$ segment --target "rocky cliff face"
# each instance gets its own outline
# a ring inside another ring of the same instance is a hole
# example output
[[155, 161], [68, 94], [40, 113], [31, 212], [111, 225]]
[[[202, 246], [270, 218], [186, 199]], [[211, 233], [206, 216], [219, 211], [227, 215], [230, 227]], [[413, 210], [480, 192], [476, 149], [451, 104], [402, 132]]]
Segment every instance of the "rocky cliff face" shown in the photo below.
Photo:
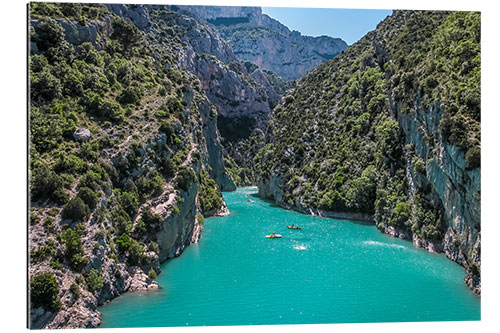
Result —
[[[176, 50], [179, 66], [196, 75], [200, 81], [203, 89], [212, 103], [216, 106], [219, 118], [224, 124], [228, 122], [241, 123], [244, 128], [237, 128], [228, 135], [222, 135], [225, 137], [242, 133], [247, 136], [256, 128], [264, 129], [271, 111], [272, 102], [276, 102], [277, 95], [272, 88], [268, 90], [261, 83], [256, 81], [234, 55], [232, 47], [221, 38], [218, 31], [208, 24], [194, 17], [192, 12], [198, 13], [204, 11], [204, 6], [173, 6], [169, 8], [176, 9], [182, 8], [190, 10], [182, 10], [176, 13], [169, 11], [164, 6], [136, 6], [129, 11], [125, 11], [126, 5], [110, 5], [110, 10], [123, 17], [132, 18], [132, 22], [139, 22], [137, 26], [155, 33], [163, 31], [174, 31], [181, 41], [184, 47]], [[233, 11], [242, 11], [237, 15], [242, 15], [248, 10], [243, 7], [235, 7]], [[147, 20], [154, 23], [154, 29], [151, 24], [147, 26], [140, 23]], [[136, 18], [138, 12], [142, 14], [142, 19]], [[223, 124], [218, 128], [224, 132], [225, 128]], [[221, 12], [215, 6], [214, 13]], [[210, 10], [207, 17], [211, 17]], [[272, 97], [268, 97], [268, 92]]]
[[286, 26], [264, 14], [260, 7], [242, 7], [182, 6], [176, 6], [183, 10], [192, 12], [201, 18], [215, 25], [223, 38], [228, 41], [238, 59], [251, 61], [260, 67], [271, 71], [288, 80], [294, 80], [306, 74], [307, 71], [332, 58], [348, 47], [342, 39], [325, 36], [316, 37], [304, 36], [296, 31], [290, 31]]
[[213, 22], [219, 19], [222, 21], [232, 19], [238, 19], [245, 20], [248, 22], [259, 22], [262, 17], [262, 12], [261, 8], [257, 7], [233, 6], [189, 6], [181, 5], [179, 6], [172, 6], [174, 10], [177, 9], [188, 11], [193, 13], [197, 15], [198, 17], [210, 22]]
[[[232, 47], [221, 38], [219, 32], [211, 25], [195, 16], [192, 11], [182, 10], [177, 6], [171, 6], [176, 12], [166, 11], [165, 8], [147, 7], [158, 31], [169, 31], [173, 29], [180, 38], [184, 48], [176, 49], [178, 65], [197, 76], [205, 93], [215, 107], [217, 115], [217, 128], [220, 133], [226, 157], [233, 158], [239, 166], [243, 166], [249, 175], [246, 182], [237, 182], [241, 185], [248, 184], [252, 176], [251, 160], [255, 154], [248, 155], [247, 151], [255, 151], [248, 148], [253, 137], [266, 131], [266, 126], [272, 109], [281, 97], [286, 83], [279, 77], [273, 73], [259, 69], [255, 64], [245, 63], [238, 61], [233, 52]], [[233, 177], [240, 171], [233, 171]], [[229, 185], [228, 189], [235, 187]]]
[[[407, 181], [411, 184], [409, 194], [410, 198], [418, 192], [427, 193], [423, 196], [430, 202], [436, 202], [443, 209], [445, 225], [445, 233], [442, 241], [436, 244], [422, 239], [415, 234], [413, 236], [413, 244], [435, 251], [443, 252], [452, 260], [467, 268], [469, 272], [466, 281], [467, 285], [478, 294], [480, 293], [480, 280], [470, 272], [480, 266], [480, 224], [481, 210], [480, 191], [481, 177], [479, 168], [470, 169], [467, 164], [464, 153], [455, 146], [445, 142], [438, 129], [443, 113], [441, 104], [437, 102], [427, 109], [418, 107], [414, 115], [404, 114], [398, 114], [399, 123], [405, 135], [405, 142], [415, 147], [415, 155], [426, 162], [425, 175], [416, 173], [412, 160]], [[435, 142], [428, 142], [429, 136], [435, 136]], [[397, 113], [397, 106], [394, 111]]]
[[[320, 66], [298, 81], [293, 91], [284, 97], [273, 113], [265, 146], [256, 157], [259, 180], [259, 195], [273, 199], [281, 206], [307, 213], [338, 217], [372, 220], [383, 233], [413, 241], [414, 245], [444, 254], [467, 269], [466, 283], [476, 293], [480, 294], [480, 231], [479, 84], [480, 58], [479, 39], [480, 18], [477, 13], [463, 13], [397, 11], [371, 32], [332, 61]], [[470, 53], [462, 53], [458, 45], [470, 44]], [[461, 94], [468, 94], [476, 99], [466, 101]], [[466, 64], [461, 72], [458, 64]]]

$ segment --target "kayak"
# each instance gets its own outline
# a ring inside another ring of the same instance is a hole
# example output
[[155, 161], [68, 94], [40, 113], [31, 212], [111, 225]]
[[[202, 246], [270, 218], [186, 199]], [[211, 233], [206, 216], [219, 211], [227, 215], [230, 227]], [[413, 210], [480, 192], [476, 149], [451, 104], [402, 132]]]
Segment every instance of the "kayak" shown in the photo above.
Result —
[[272, 234], [270, 235], [266, 235], [266, 238], [282, 238], [282, 235], [278, 234], [272, 235]]
[[302, 228], [298, 227], [287, 226], [288, 229], [292, 229], [301, 230], [301, 229]]

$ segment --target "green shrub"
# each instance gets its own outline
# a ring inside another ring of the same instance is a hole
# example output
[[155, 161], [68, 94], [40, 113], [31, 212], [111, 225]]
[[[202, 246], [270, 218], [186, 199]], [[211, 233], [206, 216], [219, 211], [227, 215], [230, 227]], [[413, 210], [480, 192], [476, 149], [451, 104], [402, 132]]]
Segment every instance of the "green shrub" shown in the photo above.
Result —
[[56, 98], [60, 98], [62, 95], [62, 85], [60, 80], [53, 75], [49, 71], [45, 70], [39, 73], [35, 73], [31, 78], [31, 83], [30, 87], [31, 97], [34, 100], [39, 100], [50, 101]]
[[217, 110], [216, 108], [212, 106], [210, 109], [210, 117], [213, 118], [217, 116]]
[[80, 291], [79, 287], [76, 283], [72, 283], [69, 288], [70, 292], [74, 295], [75, 299], [78, 299], [80, 296]]
[[104, 279], [103, 278], [98, 270], [94, 268], [92, 268], [89, 273], [85, 280], [86, 280], [87, 285], [88, 289], [91, 293], [93, 293], [98, 290], [100, 290], [103, 286]]
[[90, 216], [90, 210], [88, 205], [79, 197], [75, 197], [68, 202], [62, 209], [62, 217], [66, 219], [70, 219], [73, 221], [80, 221], [85, 219]]
[[117, 230], [119, 234], [128, 233], [132, 230], [132, 221], [130, 217], [126, 211], [121, 207], [119, 207], [111, 211], [111, 216], [113, 223], [113, 225]]
[[58, 261], [52, 261], [49, 263], [50, 267], [51, 267], [56, 270], [61, 270], [63, 269], [63, 265]]
[[220, 207], [222, 203], [222, 198], [221, 200], [222, 195], [218, 186], [215, 182], [209, 175], [206, 171], [202, 171], [200, 175], [200, 186], [199, 197], [201, 208], [203, 212], [207, 212], [211, 210], [216, 209]]
[[100, 175], [95, 172], [91, 170], [88, 170], [80, 179], [78, 186], [80, 188], [86, 187], [92, 189], [93, 191], [97, 191], [100, 189], [101, 185], [101, 180]]
[[124, 53], [130, 53], [134, 46], [139, 42], [140, 38], [140, 33], [138, 28], [128, 22], [124, 19], [120, 18], [115, 18], [112, 23], [112, 31], [111, 38], [119, 41], [123, 45], [123, 49]]
[[285, 105], [288, 104], [290, 104], [294, 102], [294, 98], [293, 95], [287, 95], [285, 98]]
[[55, 277], [52, 273], [41, 273], [30, 278], [30, 298], [31, 304], [35, 307], [41, 306], [48, 310], [52, 311], [56, 311], [60, 308], [61, 304], [58, 296], [59, 290], [59, 286]]
[[126, 192], [121, 192], [118, 197], [118, 201], [121, 206], [129, 216], [135, 216], [137, 212], [139, 204], [139, 201], [137, 197], [134, 193]]
[[124, 89], [118, 98], [119, 102], [123, 104], [130, 104], [139, 105], [142, 97], [144, 93], [141, 88], [135, 86], [131, 86]]
[[145, 233], [147, 229], [147, 227], [143, 220], [141, 219], [133, 226], [133, 230], [134, 234], [138, 236], [138, 237], [142, 237]]
[[96, 193], [91, 189], [88, 187], [81, 187], [79, 191], [77, 196], [85, 202], [92, 211], [96, 206], [98, 202], [98, 197]]
[[46, 51], [50, 48], [59, 46], [64, 40], [65, 36], [65, 32], [63, 27], [54, 19], [50, 17], [43, 17], [40, 21], [36, 30], [37, 34], [36, 42], [37, 46], [40, 51]]
[[472, 169], [479, 168], [481, 165], [481, 151], [479, 147], [471, 147], [467, 152], [465, 157], [468, 165], [468, 168]]
[[394, 210], [393, 217], [390, 222], [391, 225], [396, 226], [402, 226], [408, 221], [410, 217], [411, 211], [409, 203], [405, 202], [397, 202]]
[[55, 225], [55, 220], [54, 218], [49, 216], [44, 219], [43, 225], [47, 230], [52, 231], [54, 229]]
[[140, 197], [141, 197], [141, 202], [148, 198], [159, 195], [162, 192], [163, 180], [157, 171], [154, 171], [150, 178], [143, 176], [138, 177], [135, 183]]
[[155, 242], [154, 241], [150, 241], [150, 243], [148, 245], [148, 250], [151, 251], [156, 252], [154, 253], [158, 254], [160, 250], [159, 248], [159, 245]]
[[148, 273], [148, 277], [153, 280], [155, 280], [157, 278], [157, 274], [156, 271], [152, 268], [151, 268]]
[[48, 198], [59, 204], [63, 204], [69, 200], [69, 195], [64, 191], [62, 178], [48, 168], [48, 166], [42, 162], [36, 161], [32, 169], [30, 184], [31, 195], [33, 200], [44, 200]]
[[174, 176], [176, 171], [176, 166], [171, 158], [166, 157], [162, 157], [159, 162], [159, 170], [165, 178], [170, 178]]
[[88, 258], [84, 257], [83, 248], [81, 241], [81, 236], [83, 233], [83, 226], [80, 224], [73, 229], [69, 228], [62, 232], [61, 237], [65, 246], [64, 254], [66, 258], [69, 262], [69, 266], [76, 271], [80, 271], [88, 264], [89, 260]]
[[79, 285], [81, 285], [84, 281], [83, 277], [81, 275], [77, 275], [75, 278], [75, 282]]
[[46, 243], [45, 245], [37, 247], [31, 251], [30, 252], [30, 262], [33, 263], [41, 262], [42, 261], [53, 256], [56, 252], [56, 245], [53, 239], [49, 239]]
[[115, 237], [114, 242], [117, 244], [119, 251], [123, 252], [128, 251], [131, 245], [132, 240], [128, 234], [124, 233], [123, 234], [117, 237]]
[[426, 169], [424, 161], [420, 158], [418, 157], [415, 158], [414, 166], [414, 170], [417, 174], [418, 173], [425, 175], [426, 173]]
[[30, 210], [30, 214], [29, 216], [30, 220], [30, 224], [32, 225], [36, 224], [40, 222], [40, 218], [37, 214], [35, 209], [33, 208], [35, 207], [31, 207]]
[[151, 211], [152, 210], [148, 208], [143, 210], [141, 218], [148, 230], [152, 231], [153, 230], [158, 230], [159, 226], [162, 221], [162, 219], [160, 215], [155, 214]]
[[192, 182], [194, 182], [196, 178], [196, 176], [193, 169], [189, 167], [182, 165], [178, 168], [178, 172], [176, 177], [176, 181], [177, 187], [185, 191], [187, 191]]
[[59, 208], [55, 207], [53, 207], [47, 211], [47, 214], [52, 217], [54, 217], [58, 215], [59, 213]]
[[168, 144], [170, 145], [174, 143], [176, 137], [174, 129], [170, 121], [169, 120], [165, 120], [160, 123], [159, 130], [160, 132], [165, 134], [167, 143]]
[[173, 115], [178, 117], [180, 114], [181, 116], [184, 109], [184, 107], [180, 99], [176, 97], [169, 97], [165, 103], [163, 104], [162, 109]]
[[144, 248], [144, 244], [138, 242], [133, 239], [131, 239], [131, 243], [128, 252], [128, 259], [127, 261], [129, 265], [137, 265], [141, 264], [143, 258]]
[[46, 57], [42, 54], [36, 54], [30, 57], [30, 70], [35, 73], [38, 73], [42, 71], [49, 66], [49, 62], [48, 62]]
[[106, 99], [102, 97], [97, 93], [90, 89], [88, 89], [83, 92], [82, 103], [86, 108], [89, 113], [98, 117], [111, 120], [117, 122], [121, 122], [124, 118], [125, 112], [119, 103], [115, 101]]
[[82, 13], [82, 5], [77, 3], [59, 3], [60, 9], [63, 15], [67, 16], [68, 17], [73, 17], [77, 19], [78, 21]]
[[469, 265], [470, 272], [474, 275], [476, 275], [476, 276], [480, 274], [480, 269], [479, 265], [473, 262]]
[[69, 195], [68, 194], [63, 188], [59, 187], [55, 189], [51, 196], [51, 198], [54, 202], [59, 204], [63, 204], [67, 203], [69, 199]]
[[158, 92], [160, 96], [166, 96], [167, 91], [165, 87], [161, 86], [163, 87], [160, 87]]

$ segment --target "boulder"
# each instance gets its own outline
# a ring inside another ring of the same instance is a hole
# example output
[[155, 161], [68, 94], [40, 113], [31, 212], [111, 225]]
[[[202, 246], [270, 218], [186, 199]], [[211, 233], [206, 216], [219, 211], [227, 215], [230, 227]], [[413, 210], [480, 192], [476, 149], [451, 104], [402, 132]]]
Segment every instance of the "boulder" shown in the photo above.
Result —
[[73, 134], [74, 139], [78, 141], [82, 141], [85, 142], [89, 140], [91, 135], [90, 130], [86, 128], [77, 128], [75, 132]]

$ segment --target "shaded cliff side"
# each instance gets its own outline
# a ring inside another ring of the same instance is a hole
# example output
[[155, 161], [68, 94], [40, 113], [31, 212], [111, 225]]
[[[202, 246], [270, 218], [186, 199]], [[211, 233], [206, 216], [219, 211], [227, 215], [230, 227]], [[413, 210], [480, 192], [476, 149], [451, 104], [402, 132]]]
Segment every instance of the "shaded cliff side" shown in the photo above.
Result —
[[449, 258], [467, 268], [465, 283], [476, 292], [480, 292], [480, 13], [455, 12], [396, 11], [372, 31], [333, 60], [320, 66], [298, 81], [293, 91], [274, 109], [265, 146], [255, 158], [259, 176], [259, 193], [264, 197], [272, 198], [281, 206], [315, 214], [325, 211], [334, 216], [371, 219], [381, 231], [394, 236], [412, 240], [414, 244], [432, 251], [444, 252]]

